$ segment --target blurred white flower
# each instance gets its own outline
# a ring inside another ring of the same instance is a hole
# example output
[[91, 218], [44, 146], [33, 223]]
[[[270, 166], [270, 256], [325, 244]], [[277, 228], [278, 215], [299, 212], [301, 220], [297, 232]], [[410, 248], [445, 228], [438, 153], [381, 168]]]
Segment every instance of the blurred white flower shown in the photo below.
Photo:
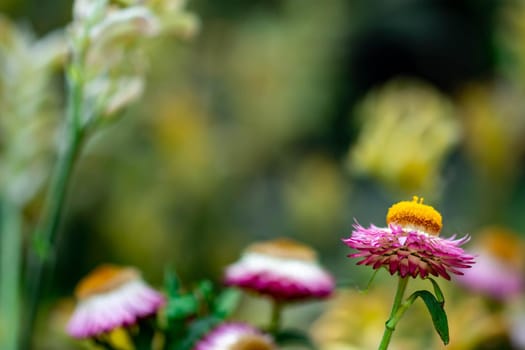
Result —
[[117, 111], [124, 106], [137, 99], [140, 97], [144, 89], [144, 80], [139, 77], [126, 77], [120, 79], [115, 86], [114, 92], [110, 95], [104, 114], [111, 115]]
[[185, 1], [176, 1], [172, 0], [158, 1], [121, 0], [117, 1], [99, 0], [76, 0], [73, 10], [75, 18], [70, 27], [71, 48], [80, 72], [70, 76], [84, 86], [84, 108], [81, 118], [83, 123], [88, 124], [95, 123], [97, 118], [104, 118], [116, 113], [141, 95], [144, 88], [144, 71], [146, 66], [144, 58], [145, 46], [143, 40], [167, 34], [173, 34], [184, 39], [195, 34], [198, 22], [193, 15], [184, 11]]
[[97, 17], [98, 17], [102, 14], [102, 10], [107, 6], [108, 0], [75, 0], [73, 6], [73, 18], [75, 21], [82, 20], [88, 20], [93, 21]]
[[89, 36], [93, 47], [102, 47], [106, 44], [111, 44], [120, 39], [131, 38], [138, 36], [153, 36], [159, 34], [161, 28], [160, 27], [159, 19], [146, 7], [142, 6], [136, 6], [127, 8], [109, 11], [103, 20], [92, 27], [89, 31]]
[[0, 191], [16, 204], [22, 206], [32, 199], [41, 187], [49, 173], [50, 161], [49, 157], [53, 143], [57, 110], [58, 89], [52, 88], [52, 76], [54, 71], [65, 59], [67, 48], [64, 34], [61, 30], [53, 32], [40, 39], [36, 39], [29, 28], [17, 26], [4, 17], [0, 17], [0, 161]]

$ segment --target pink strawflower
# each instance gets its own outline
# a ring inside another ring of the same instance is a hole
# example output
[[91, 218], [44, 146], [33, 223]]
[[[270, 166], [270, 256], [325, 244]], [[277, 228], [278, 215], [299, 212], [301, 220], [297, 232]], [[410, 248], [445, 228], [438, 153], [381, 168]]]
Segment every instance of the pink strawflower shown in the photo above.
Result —
[[441, 215], [432, 207], [424, 204], [416, 196], [412, 201], [405, 201], [397, 203], [390, 208], [387, 215], [387, 221], [388, 227], [382, 228], [372, 225], [367, 229], [356, 223], [351, 236], [342, 240], [347, 246], [359, 252], [347, 256], [352, 257], [363, 258], [357, 264], [373, 266], [374, 270], [384, 266], [392, 275], [397, 274], [403, 277], [418, 277], [425, 278], [431, 275], [440, 276], [450, 281], [450, 273], [460, 275], [464, 273], [460, 269], [471, 267], [474, 263], [474, 257], [466, 253], [460, 246], [469, 240], [468, 235], [458, 240], [455, 236], [448, 238], [442, 238], [438, 236], [442, 226]]
[[150, 287], [143, 281], [138, 271], [132, 268], [127, 268], [110, 265], [101, 265], [78, 283], [75, 292], [78, 303], [67, 326], [67, 332], [74, 338], [85, 338], [94, 337], [110, 331], [116, 328], [130, 326], [136, 323], [139, 319], [154, 315], [160, 307], [164, 304], [165, 300], [161, 294]]
[[471, 249], [477, 253], [477, 261], [473, 268], [467, 271], [461, 276], [457, 276], [456, 279], [460, 284], [474, 291], [481, 293], [498, 300], [504, 300], [518, 295], [523, 291], [525, 286], [523, 275], [523, 256], [522, 258], [523, 245], [516, 234], [501, 228], [489, 228], [478, 237], [477, 244]]
[[276, 240], [253, 244], [248, 248], [239, 261], [228, 267], [225, 274], [225, 284], [235, 286], [269, 296], [280, 301], [292, 301], [328, 297], [334, 289], [335, 285], [333, 277], [318, 264], [315, 251], [309, 247], [288, 239], [278, 239]]
[[257, 329], [247, 324], [241, 323], [225, 323], [218, 326], [211, 331], [201, 340], [196, 344], [193, 350], [273, 350], [277, 349], [271, 338]]

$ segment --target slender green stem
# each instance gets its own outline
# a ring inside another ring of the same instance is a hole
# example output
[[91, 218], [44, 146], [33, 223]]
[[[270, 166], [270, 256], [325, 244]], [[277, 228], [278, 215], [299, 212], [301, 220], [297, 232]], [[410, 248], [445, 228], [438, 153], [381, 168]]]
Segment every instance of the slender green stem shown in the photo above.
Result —
[[8, 350], [17, 350], [19, 345], [20, 309], [20, 285], [21, 263], [22, 240], [20, 208], [6, 197], [2, 203], [1, 229], [0, 227], [1, 242], [0, 245], [1, 249], [0, 256], [1, 261], [0, 280], [0, 304], [1, 326], [3, 335], [0, 339], [0, 348]]
[[133, 334], [133, 332], [128, 332], [131, 339], [134, 345], [135, 350], [152, 350], [153, 339], [155, 335], [156, 330], [154, 324], [154, 317], [148, 317], [150, 318], [140, 319], [138, 323], [138, 328], [137, 333]]
[[23, 337], [23, 350], [30, 348], [32, 335], [41, 291], [43, 273], [53, 251], [63, 212], [64, 205], [70, 180], [75, 162], [80, 152], [84, 137], [84, 130], [82, 126], [83, 100], [83, 62], [80, 56], [76, 55], [69, 67], [67, 76], [68, 86], [68, 104], [66, 126], [63, 143], [58, 155], [58, 159], [53, 173], [45, 207], [33, 238], [33, 250], [29, 251], [27, 266], [26, 286], [27, 302], [26, 319], [23, 325], [22, 333]]
[[56, 235], [60, 222], [69, 181], [73, 167], [74, 162], [79, 146], [79, 140], [69, 143], [63, 153], [59, 156], [51, 188], [50, 200], [48, 208], [47, 220], [42, 223], [39, 230], [35, 231], [34, 244], [35, 244], [34, 251], [29, 251], [28, 269], [27, 274], [26, 283], [28, 299], [26, 321], [23, 326], [24, 344], [23, 349], [29, 349], [31, 336], [34, 327], [41, 290], [43, 273], [48, 262], [56, 239]]
[[111, 343], [106, 340], [106, 339], [99, 337], [94, 337], [96, 338], [92, 338], [93, 342], [98, 346], [105, 350], [115, 350]]
[[269, 328], [270, 333], [274, 334], [278, 332], [280, 330], [282, 317], [283, 303], [279, 301], [273, 299], [271, 313], [271, 318]]
[[[408, 278], [399, 277], [398, 285], [396, 293], [390, 314], [389, 319], [385, 325], [385, 330], [380, 344], [378, 350], [386, 350], [389, 344], [396, 325], [398, 319], [395, 319], [397, 313], [402, 303], [407, 285], [408, 281]], [[397, 321], [395, 322], [389, 322], [394, 319]]]

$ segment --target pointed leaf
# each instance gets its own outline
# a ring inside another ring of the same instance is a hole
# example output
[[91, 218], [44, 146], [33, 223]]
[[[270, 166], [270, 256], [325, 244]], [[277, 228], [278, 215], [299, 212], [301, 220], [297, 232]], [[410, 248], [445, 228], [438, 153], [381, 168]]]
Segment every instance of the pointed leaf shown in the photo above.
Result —
[[238, 289], [231, 288], [226, 289], [216, 298], [213, 309], [213, 313], [219, 318], [224, 319], [230, 316], [235, 310], [240, 301], [241, 293]]
[[170, 350], [189, 350], [193, 349], [195, 342], [201, 338], [207, 333], [215, 326], [220, 323], [220, 320], [212, 316], [204, 318], [198, 319], [191, 323], [184, 338], [179, 340], [173, 344]]
[[368, 282], [367, 285], [365, 292], [367, 292], [370, 288], [379, 270], [380, 269], [375, 269], [373, 273]]
[[206, 303], [210, 303], [214, 296], [213, 295], [213, 283], [208, 280], [202, 280], [204, 281], [200, 281], [195, 291], [198, 293], [200, 299], [206, 302]]
[[443, 305], [444, 305], [444, 296], [437, 282], [432, 278], [428, 278], [431, 282], [433, 286], [435, 295], [436, 295], [436, 299]]
[[166, 309], [166, 315], [169, 320], [179, 319], [183, 319], [196, 314], [198, 312], [199, 306], [198, 300], [191, 294], [181, 296], [169, 300]]
[[180, 287], [181, 285], [178, 276], [174, 273], [172, 269], [168, 268], [165, 270], [164, 281], [165, 289], [166, 289], [169, 299], [180, 296]]
[[446, 346], [449, 342], [449, 335], [448, 322], [447, 317], [442, 304], [436, 298], [431, 292], [425, 290], [421, 290], [413, 293], [414, 296], [421, 297], [425, 303], [431, 315], [434, 327], [438, 333], [441, 339]]

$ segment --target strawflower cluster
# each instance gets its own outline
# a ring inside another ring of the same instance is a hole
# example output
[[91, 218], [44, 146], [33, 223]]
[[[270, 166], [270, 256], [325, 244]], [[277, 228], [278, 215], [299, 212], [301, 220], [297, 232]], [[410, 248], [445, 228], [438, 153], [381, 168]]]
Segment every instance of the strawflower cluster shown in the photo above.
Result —
[[[80, 281], [75, 290], [77, 305], [73, 312], [67, 325], [67, 332], [71, 337], [84, 341], [91, 341], [106, 349], [120, 349], [121, 345], [113, 335], [118, 334], [124, 335], [120, 340], [132, 345], [137, 349], [156, 349], [155, 334], [159, 332], [164, 333], [161, 343], [164, 349], [175, 348], [183, 350], [238, 350], [249, 349], [272, 350], [277, 348], [272, 337], [253, 326], [239, 322], [228, 322], [223, 320], [237, 303], [232, 303], [232, 294], [227, 292], [218, 296], [216, 301], [210, 294], [209, 283], [202, 283], [194, 293], [181, 293], [178, 287], [173, 288], [170, 284], [180, 284], [172, 280], [167, 283], [167, 295], [162, 294], [147, 284], [142, 278], [139, 271], [134, 268], [105, 264], [96, 268]], [[212, 315], [202, 314], [200, 309], [216, 308]], [[206, 305], [201, 305], [203, 294], [207, 295]]]
[[[291, 338], [302, 345], [313, 346], [308, 335], [293, 333], [281, 327], [282, 308], [290, 303], [327, 298], [335, 290], [335, 280], [319, 263], [315, 252], [311, 247], [287, 238], [282, 238], [252, 244], [245, 251], [239, 260], [225, 268], [224, 281], [226, 285], [267, 297], [272, 303], [271, 319], [265, 332], [249, 324], [227, 320], [238, 300], [234, 288], [215, 296], [210, 283], [200, 283], [192, 293], [185, 290], [173, 276], [167, 278], [166, 293], [162, 294], [149, 286], [135, 268], [104, 265], [99, 267], [79, 282], [75, 292], [78, 304], [66, 329], [72, 337], [91, 340], [108, 349], [114, 349], [108, 334], [117, 329], [126, 329], [134, 345], [149, 350], [154, 346], [155, 334], [161, 332], [163, 347], [190, 350], [240, 350], [249, 349], [272, 350]], [[388, 226], [383, 228], [372, 225], [367, 229], [356, 223], [351, 236], [343, 240], [346, 245], [357, 251], [348, 256], [362, 259], [357, 264], [368, 265], [377, 270], [384, 267], [390, 274], [400, 277], [390, 316], [386, 323], [379, 350], [387, 350], [396, 325], [406, 311], [418, 297], [423, 299], [432, 316], [433, 324], [445, 345], [449, 340], [447, 318], [444, 309], [444, 298], [438, 284], [431, 276], [451, 279], [451, 274], [460, 275], [474, 264], [474, 258], [460, 247], [469, 240], [468, 235], [458, 239], [438, 237], [443, 225], [440, 213], [432, 207], [424, 204], [422, 199], [414, 197], [412, 201], [404, 201], [394, 204], [388, 211], [386, 219]], [[410, 278], [429, 279], [434, 291], [420, 290], [405, 298], [407, 284]]]
[[[307, 335], [282, 329], [280, 321], [282, 308], [285, 304], [326, 298], [331, 295], [335, 287], [334, 278], [319, 265], [315, 251], [310, 247], [292, 240], [283, 238], [252, 244], [237, 262], [227, 267], [225, 271], [225, 284], [236, 288], [228, 288], [217, 294], [210, 282], [204, 281], [198, 284], [193, 291], [187, 290], [173, 274], [166, 274], [165, 293], [160, 293], [145, 282], [136, 268], [102, 264], [79, 282], [75, 291], [77, 305], [67, 325], [67, 333], [78, 340], [91, 341], [108, 349], [117, 349], [110, 335], [117, 330], [124, 330], [131, 343], [138, 349], [152, 349], [155, 343], [155, 334], [162, 333], [160, 342], [165, 349], [196, 350], [274, 350], [284, 341], [311, 346], [311, 341]], [[263, 330], [246, 323], [228, 320], [237, 305], [240, 295], [238, 288], [266, 296], [272, 301], [272, 316], [269, 326]]]

